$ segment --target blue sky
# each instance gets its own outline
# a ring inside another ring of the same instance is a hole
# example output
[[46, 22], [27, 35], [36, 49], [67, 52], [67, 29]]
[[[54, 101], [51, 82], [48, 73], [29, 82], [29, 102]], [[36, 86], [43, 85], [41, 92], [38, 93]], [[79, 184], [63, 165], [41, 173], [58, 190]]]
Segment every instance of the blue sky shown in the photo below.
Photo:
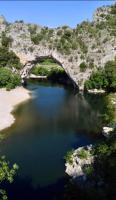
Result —
[[30, 22], [39, 24], [44, 26], [53, 27], [57, 27], [65, 24], [66, 25], [70, 25], [68, 26], [74, 27], [79, 23], [84, 20], [88, 19], [90, 20], [92, 19], [92, 15], [95, 9], [100, 6], [104, 5], [108, 5], [111, 4], [116, 1], [94, 1], [96, 0], [86, 1], [83, 0], [79, 1], [15, 1], [17, 0], [11, 1], [2, 1], [0, 0], [0, 16], [1, 14], [6, 17], [7, 21], [12, 22], [16, 20], [23, 20], [26, 22]]

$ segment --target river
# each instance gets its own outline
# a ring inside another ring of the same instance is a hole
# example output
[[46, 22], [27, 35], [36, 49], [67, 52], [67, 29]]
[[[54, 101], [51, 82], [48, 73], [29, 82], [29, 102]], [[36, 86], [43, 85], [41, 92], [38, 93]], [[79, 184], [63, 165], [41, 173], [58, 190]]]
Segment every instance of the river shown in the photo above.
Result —
[[16, 162], [19, 166], [18, 174], [13, 184], [7, 186], [8, 196], [9, 194], [9, 200], [42, 200], [47, 199], [53, 200], [61, 193], [63, 193], [63, 188], [67, 179], [65, 172], [65, 164], [64, 157], [66, 152], [74, 148], [92, 143], [98, 140], [102, 125], [102, 114], [104, 111], [104, 100], [103, 96], [75, 94], [73, 90], [57, 85], [53, 85], [46, 83], [31, 83], [28, 84], [28, 89], [32, 91], [32, 98], [27, 102], [22, 104], [15, 110], [14, 114], [16, 117], [16, 122], [12, 127], [4, 131], [5, 137], [0, 144], [0, 155], [5, 155], [11, 164]]

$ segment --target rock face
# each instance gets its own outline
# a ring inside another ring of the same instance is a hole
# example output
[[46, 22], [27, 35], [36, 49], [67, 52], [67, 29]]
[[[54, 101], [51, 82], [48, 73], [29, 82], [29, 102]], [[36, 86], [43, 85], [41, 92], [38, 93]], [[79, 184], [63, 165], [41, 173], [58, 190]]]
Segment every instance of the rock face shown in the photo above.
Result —
[[[112, 33], [112, 28], [109, 19], [107, 19], [107, 15], [115, 19], [116, 15], [110, 15], [111, 7], [103, 7], [105, 8], [98, 9], [95, 13], [93, 22], [84, 22], [76, 27], [75, 29], [70, 29], [72, 28], [66, 26], [53, 29], [49, 29], [48, 27], [42, 27], [38, 25], [30, 24], [26, 24], [22, 21], [17, 21], [14, 23], [5, 23], [4, 24], [5, 20], [2, 16], [0, 19], [0, 35], [4, 31], [7, 37], [12, 37], [12, 43], [9, 48], [14, 51], [20, 59], [23, 65], [23, 67], [20, 73], [23, 80], [24, 79], [29, 76], [30, 71], [35, 64], [42, 58], [51, 57], [59, 63], [64, 69], [75, 85], [79, 87], [80, 91], [84, 89], [84, 83], [89, 77], [93, 70], [97, 67], [103, 67], [106, 62], [113, 59], [116, 54], [116, 40], [115, 33]], [[80, 68], [80, 65], [82, 62], [86, 63], [87, 67], [83, 72]], [[115, 30], [115, 25], [113, 25], [113, 26]]]
[[[87, 175], [85, 171], [86, 167], [87, 167], [91, 166], [92, 162], [93, 164], [94, 158], [91, 154], [90, 152], [92, 148], [91, 144], [90, 146], [85, 147], [81, 147], [75, 150], [73, 154], [72, 155], [72, 162], [70, 163], [71, 162], [66, 162], [65, 167], [66, 165], [66, 169], [65, 172], [75, 180], [78, 182], [79, 182], [83, 183], [87, 181]], [[83, 151], [83, 150], [87, 152], [87, 157], [85, 158], [81, 158], [83, 157], [79, 156], [80, 152]]]
[[6, 24], [6, 20], [4, 16], [2, 14], [0, 17], [0, 24]]
[[101, 94], [105, 93], [105, 90], [101, 89], [92, 89], [87, 91], [89, 92], [87, 93], [97, 94]]
[[116, 128], [116, 125], [111, 125], [113, 126], [109, 126], [103, 127], [102, 133], [106, 138], [110, 138], [108, 137], [112, 136], [112, 134]]

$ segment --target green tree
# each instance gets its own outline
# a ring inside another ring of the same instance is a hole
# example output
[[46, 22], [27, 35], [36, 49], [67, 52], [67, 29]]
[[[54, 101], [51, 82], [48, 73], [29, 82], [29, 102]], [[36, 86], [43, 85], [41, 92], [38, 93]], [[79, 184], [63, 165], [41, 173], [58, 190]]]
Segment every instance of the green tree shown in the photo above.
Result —
[[11, 37], [7, 37], [5, 32], [2, 32], [1, 39], [2, 39], [1, 42], [3, 47], [9, 48], [11, 46], [12, 42], [12, 38]]
[[0, 85], [1, 89], [3, 87], [5, 87], [9, 90], [14, 88], [19, 85], [20, 85], [21, 81], [21, 79], [19, 75], [17, 74], [11, 73], [13, 72], [9, 69], [5, 68], [0, 68]]
[[[3, 157], [0, 157], [0, 183], [4, 183], [6, 181], [10, 183], [12, 183], [14, 179], [14, 175], [15, 176], [18, 169], [18, 165], [17, 164], [13, 164], [12, 168], [11, 166], [10, 168], [9, 163], [10, 162], [6, 161], [5, 156], [1, 156]], [[4, 188], [1, 187], [0, 190], [0, 198], [1, 200], [5, 200], [9, 199], [7, 197], [6, 190], [5, 192]]]
[[83, 72], [85, 72], [87, 68], [87, 64], [84, 62], [82, 62], [79, 67], [80, 67], [80, 71]]
[[13, 67], [17, 69], [20, 69], [21, 67], [20, 59], [19, 59], [13, 51], [7, 51], [9, 50], [5, 47], [0, 47], [0, 67], [7, 67], [12, 68]]

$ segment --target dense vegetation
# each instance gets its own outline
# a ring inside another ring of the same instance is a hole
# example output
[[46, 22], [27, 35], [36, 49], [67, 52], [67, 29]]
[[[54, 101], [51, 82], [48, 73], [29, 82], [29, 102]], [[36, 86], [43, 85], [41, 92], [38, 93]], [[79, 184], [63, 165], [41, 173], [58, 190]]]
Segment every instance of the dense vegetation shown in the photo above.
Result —
[[[14, 52], [8, 50], [12, 41], [11, 38], [5, 36], [7, 35], [3, 32], [1, 37], [2, 37], [1, 43], [2, 45], [0, 48], [0, 88], [5, 87], [6, 87], [7, 90], [9, 90], [15, 87], [20, 84], [20, 77], [19, 75], [12, 72], [11, 69], [14, 68], [15, 68], [19, 69], [21, 66], [19, 58], [16, 56]], [[11, 167], [8, 161], [7, 162], [4, 156], [3, 156], [1, 157], [0, 158], [0, 199], [3, 200], [7, 200], [7, 194], [4, 188], [4, 183], [8, 182], [11, 183], [12, 183], [15, 175], [18, 168], [19, 167], [15, 164]], [[2, 138], [0, 134], [0, 139]]]
[[14, 175], [15, 176], [18, 169], [18, 168], [17, 164], [15, 164], [11, 167], [9, 166], [9, 162], [7, 161], [6, 160], [4, 156], [0, 157], [0, 186], [1, 184], [0, 189], [0, 199], [2, 200], [6, 200], [8, 199], [7, 196], [6, 190], [5, 192], [3, 185], [5, 181], [6, 182], [12, 183], [14, 179]]
[[[35, 25], [29, 25], [28, 29], [30, 33], [32, 42], [36, 45], [40, 44], [48, 45], [49, 48], [52, 49], [56, 48], [58, 51], [64, 54], [69, 54], [74, 50], [78, 50], [78, 55], [79, 53], [83, 57], [87, 55], [88, 51], [88, 47], [86, 41], [87, 37], [88, 38], [92, 41], [93, 37], [95, 41], [95, 43], [92, 42], [92, 49], [98, 48], [99, 54], [102, 50], [103, 49], [99, 49], [100, 43], [106, 43], [110, 38], [110, 36], [116, 36], [116, 15], [115, 17], [116, 9], [116, 4], [115, 4], [111, 6], [111, 11], [105, 15], [103, 10], [99, 8], [99, 17], [102, 19], [99, 21], [94, 23], [94, 22], [85, 21], [80, 24], [79, 25], [78, 23], [76, 28], [72, 29], [68, 26], [64, 25], [66, 26], [59, 27], [55, 29], [49, 29], [48, 27], [44, 27], [42, 28]], [[100, 40], [102, 33], [103, 28], [105, 31], [106, 37], [104, 38], [103, 36], [103, 40], [104, 41]], [[46, 43], [47, 40], [47, 44]]]
[[64, 72], [63, 68], [56, 63], [56, 62], [51, 59], [47, 58], [49, 59], [45, 59], [41, 61], [40, 60], [40, 64], [38, 64], [32, 69], [32, 73], [36, 75], [47, 76], [48, 77], [53, 73], [54, 73], [55, 70], [56, 72], [57, 73], [61, 73], [59, 72], [63, 73]]
[[[98, 200], [98, 199], [107, 200], [115, 200], [116, 194], [116, 128], [114, 128], [114, 129], [110, 134], [109, 138], [102, 138], [97, 144], [92, 147], [91, 153], [94, 157], [94, 163], [90, 165], [86, 166], [85, 164], [84, 172], [87, 176], [88, 182], [83, 183], [82, 187], [80, 187], [80, 182], [78, 186], [78, 184], [74, 182], [69, 182], [65, 187], [65, 194], [62, 200], [78, 200], [76, 199], [83, 200], [89, 200], [93, 199]], [[116, 95], [115, 93], [111, 93], [106, 96], [106, 110], [103, 117], [103, 121], [105, 119], [104, 123], [108, 125], [115, 125], [116, 123]], [[73, 151], [68, 152], [65, 158], [67, 163], [68, 162], [73, 165], [73, 159], [72, 154], [74, 153], [74, 149]], [[80, 158], [82, 159], [87, 157], [88, 156], [85, 151], [81, 151], [80, 154]]]
[[0, 46], [0, 67], [7, 67], [12, 69], [13, 68], [20, 69], [21, 67], [20, 59], [19, 59], [13, 51], [9, 51], [6, 47], [2, 46], [1, 48]]
[[49, 59], [45, 59], [40, 62], [40, 64], [37, 64], [32, 70], [32, 74], [34, 74], [38, 76], [46, 76], [48, 80], [54, 82], [68, 84], [66, 83], [71, 84], [71, 81], [69, 81], [69, 77], [68, 76], [65, 72], [63, 68], [52, 59], [48, 58]]
[[20, 85], [21, 81], [20, 76], [18, 74], [12, 73], [13, 72], [9, 69], [5, 68], [1, 67], [3, 68], [0, 68], [0, 88], [5, 87], [6, 87], [7, 90], [13, 89], [14, 88], [19, 85]]
[[[100, 143], [96, 144], [93, 148], [92, 154], [94, 155], [95, 159], [93, 166], [93, 170], [91, 178], [95, 180], [98, 184], [100, 181], [102, 189], [101, 192], [102, 192], [101, 195], [103, 195], [102, 199], [115, 199], [116, 193], [116, 189], [115, 191], [116, 185], [116, 128], [114, 128], [114, 129], [110, 134], [109, 138], [103, 139]], [[112, 93], [106, 97], [106, 111], [104, 116], [105, 118], [105, 123], [107, 123], [107, 125], [115, 125], [116, 123], [116, 94]]]
[[1, 42], [3, 47], [9, 48], [11, 46], [12, 42], [12, 38], [11, 37], [7, 37], [5, 32], [2, 32], [1, 37]]
[[90, 79], [85, 82], [85, 88], [88, 89], [92, 89], [96, 88], [98, 89], [102, 89], [102, 88], [108, 91], [115, 91], [116, 89], [116, 58], [112, 61], [108, 61], [105, 65], [105, 67], [100, 69], [95, 72], [94, 71], [90, 77]]
[[[29, 30], [31, 35], [31, 39], [34, 44], [37, 45], [41, 43], [42, 42], [46, 47], [46, 43], [45, 41], [49, 42], [49, 48], [55, 48], [62, 53], [66, 54], [70, 54], [71, 50], [74, 50], [80, 47], [83, 53], [87, 53], [87, 48], [81, 37], [79, 37], [77, 38], [78, 35], [75, 34], [76, 31], [71, 30], [68, 26], [64, 26], [60, 28], [57, 28], [56, 32], [54, 29], [50, 29], [47, 27], [42, 28], [39, 32], [39, 33], [36, 32], [37, 28], [37, 27], [34, 26], [34, 27], [29, 26]], [[53, 36], [56, 35], [55, 37]]]
[[12, 69], [19, 70], [21, 67], [21, 65], [20, 60], [13, 51], [9, 51], [9, 47], [11, 43], [11, 38], [6, 37], [6, 35], [4, 31], [2, 34], [2, 38], [1, 42], [2, 46], [0, 48], [0, 88], [5, 87], [6, 87], [8, 91], [9, 90], [14, 88], [19, 85], [20, 85], [21, 81], [20, 77], [19, 75], [17, 70], [17, 73], [13, 73]]

